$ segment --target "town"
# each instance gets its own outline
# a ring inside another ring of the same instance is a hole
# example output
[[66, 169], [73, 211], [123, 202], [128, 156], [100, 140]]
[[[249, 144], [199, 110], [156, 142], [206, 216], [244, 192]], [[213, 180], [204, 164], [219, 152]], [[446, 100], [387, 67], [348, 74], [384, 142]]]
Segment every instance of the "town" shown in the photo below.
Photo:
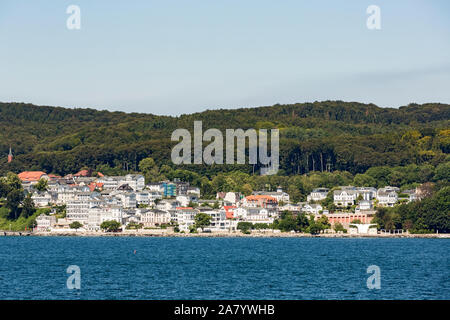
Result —
[[165, 234], [169, 232], [182, 234], [193, 233], [227, 234], [232, 233], [249, 234], [253, 232], [279, 233], [283, 231], [297, 232], [296, 228], [283, 226], [287, 216], [296, 221], [302, 218], [310, 225], [309, 233], [326, 233], [375, 234], [384, 232], [371, 223], [378, 207], [392, 207], [398, 204], [411, 202], [421, 198], [424, 192], [419, 185], [416, 189], [400, 191], [398, 187], [386, 187], [382, 188], [343, 186], [331, 190], [327, 188], [316, 188], [307, 196], [307, 201], [294, 203], [288, 194], [280, 187], [273, 191], [255, 191], [246, 196], [238, 192], [217, 192], [215, 199], [202, 199], [200, 189], [180, 180], [145, 183], [145, 177], [140, 174], [129, 174], [122, 176], [106, 176], [99, 172], [92, 173], [88, 170], [82, 170], [74, 174], [69, 174], [63, 177], [41, 171], [26, 171], [18, 174], [24, 192], [29, 194], [36, 208], [49, 208], [38, 216], [32, 229], [37, 234], [55, 234], [72, 232], [93, 234], [137, 232], [144, 233]]

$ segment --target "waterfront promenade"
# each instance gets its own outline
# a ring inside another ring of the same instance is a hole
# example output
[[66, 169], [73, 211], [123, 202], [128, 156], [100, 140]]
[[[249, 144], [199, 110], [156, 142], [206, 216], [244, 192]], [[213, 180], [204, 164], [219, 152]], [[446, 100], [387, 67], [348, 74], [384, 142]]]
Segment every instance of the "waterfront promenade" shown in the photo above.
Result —
[[322, 233], [314, 235], [307, 233], [281, 232], [265, 231], [254, 231], [249, 234], [244, 234], [240, 232], [225, 232], [203, 233], [178, 233], [168, 229], [157, 230], [156, 228], [151, 230], [126, 230], [121, 232], [85, 231], [66, 231], [62, 230], [55, 232], [32, 232], [18, 231], [14, 232], [10, 231], [0, 231], [0, 236], [69, 236], [92, 237], [240, 237], [255, 238], [274, 237], [279, 238], [286, 237], [293, 238], [297, 237], [302, 238], [312, 238], [316, 237], [327, 238], [415, 238], [443, 238], [450, 239], [450, 234], [439, 234], [435, 233], [431, 234], [389, 233], [367, 234], [333, 233]]

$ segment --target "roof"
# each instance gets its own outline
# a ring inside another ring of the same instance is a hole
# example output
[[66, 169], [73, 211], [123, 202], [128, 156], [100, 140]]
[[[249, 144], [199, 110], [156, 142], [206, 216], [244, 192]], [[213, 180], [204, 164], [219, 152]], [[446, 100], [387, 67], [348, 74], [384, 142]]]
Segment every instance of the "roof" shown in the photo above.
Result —
[[277, 202], [276, 198], [273, 197], [268, 195], [249, 195], [251, 196], [247, 196], [245, 199], [249, 201], [258, 201], [260, 200], [273, 201]]
[[32, 181], [38, 181], [42, 176], [46, 175], [46, 173], [42, 171], [25, 171], [20, 173], [19, 172], [18, 177], [23, 181], [29, 182]]
[[237, 207], [235, 206], [224, 206], [224, 208], [226, 212], [226, 218], [229, 219], [233, 219], [234, 217], [234, 212], [231, 210], [229, 209], [234, 209]]
[[87, 170], [81, 170], [77, 173], [73, 175], [75, 176], [78, 177], [85, 177], [89, 176], [89, 171]]

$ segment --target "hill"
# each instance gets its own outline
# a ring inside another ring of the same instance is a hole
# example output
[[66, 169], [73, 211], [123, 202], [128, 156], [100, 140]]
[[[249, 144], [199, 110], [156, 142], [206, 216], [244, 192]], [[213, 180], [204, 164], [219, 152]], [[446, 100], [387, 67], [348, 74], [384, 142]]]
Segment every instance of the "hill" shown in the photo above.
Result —
[[[385, 166], [391, 167], [412, 164], [429, 164], [434, 166], [447, 161], [450, 150], [450, 105], [437, 103], [412, 104], [398, 108], [381, 108], [371, 104], [336, 101], [319, 102], [251, 108], [211, 110], [174, 117], [148, 114], [100, 111], [92, 109], [73, 109], [18, 103], [0, 103], [0, 152], [5, 158], [0, 164], [0, 174], [9, 171], [40, 170], [61, 175], [74, 172], [86, 167], [104, 171], [108, 173], [137, 170], [139, 161], [151, 156], [159, 166], [166, 165], [174, 167], [170, 160], [170, 153], [174, 143], [170, 141], [171, 132], [179, 127], [192, 131], [194, 120], [203, 120], [203, 129], [216, 128], [223, 130], [227, 128], [280, 128], [280, 175], [304, 174], [313, 171], [337, 170], [361, 173], [372, 167]], [[239, 170], [250, 174], [254, 169], [247, 165], [233, 166], [216, 166], [192, 165], [183, 167], [210, 177], [222, 171]], [[8, 165], [6, 158], [10, 144], [13, 149], [14, 161]]]

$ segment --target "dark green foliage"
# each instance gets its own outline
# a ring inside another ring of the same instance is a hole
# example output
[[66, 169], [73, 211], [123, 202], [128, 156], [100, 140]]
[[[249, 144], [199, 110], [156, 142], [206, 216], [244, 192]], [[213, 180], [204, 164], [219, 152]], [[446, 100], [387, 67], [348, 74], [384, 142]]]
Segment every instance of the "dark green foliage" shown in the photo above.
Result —
[[379, 228], [388, 230], [399, 229], [404, 229], [409, 230], [414, 233], [422, 233], [435, 232], [446, 233], [450, 232], [450, 187], [446, 186], [431, 196], [420, 201], [410, 203], [397, 206], [393, 208], [381, 208], [377, 210], [376, 216], [373, 222], [378, 224]]
[[[165, 165], [173, 166], [170, 161], [171, 147], [177, 143], [170, 141], [172, 131], [178, 128], [185, 128], [192, 131], [194, 120], [202, 120], [204, 129], [217, 128], [223, 131], [228, 128], [280, 128], [281, 172], [288, 175], [317, 171], [336, 170], [361, 173], [372, 167], [429, 163], [434, 166], [444, 162], [450, 148], [450, 133], [449, 129], [450, 106], [445, 104], [413, 104], [397, 109], [337, 101], [320, 102], [255, 108], [250, 109], [214, 110], [176, 117], [131, 113], [100, 111], [89, 109], [69, 109], [39, 106], [20, 103], [0, 103], [0, 153], [7, 154], [10, 143], [13, 147], [14, 159], [10, 164], [4, 162], [0, 164], [0, 174], [9, 171], [42, 170], [48, 173], [66, 174], [76, 172], [85, 166], [111, 176], [137, 170], [142, 159], [152, 157], [156, 166], [147, 166], [147, 174], [150, 179], [153, 168]], [[239, 171], [249, 173], [254, 172], [250, 165], [226, 165], [222, 166], [188, 165], [179, 167], [211, 178], [221, 172]], [[396, 175], [390, 179], [404, 179]]]

